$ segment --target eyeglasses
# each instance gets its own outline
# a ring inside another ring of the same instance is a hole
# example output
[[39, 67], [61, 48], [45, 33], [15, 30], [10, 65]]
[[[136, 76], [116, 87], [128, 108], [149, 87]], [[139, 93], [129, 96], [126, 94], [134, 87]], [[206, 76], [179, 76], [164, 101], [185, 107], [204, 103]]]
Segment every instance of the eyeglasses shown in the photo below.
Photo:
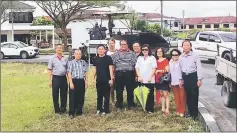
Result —
[[172, 54], [172, 56], [180, 56], [177, 54]]
[[142, 51], [148, 51], [148, 49], [142, 49]]

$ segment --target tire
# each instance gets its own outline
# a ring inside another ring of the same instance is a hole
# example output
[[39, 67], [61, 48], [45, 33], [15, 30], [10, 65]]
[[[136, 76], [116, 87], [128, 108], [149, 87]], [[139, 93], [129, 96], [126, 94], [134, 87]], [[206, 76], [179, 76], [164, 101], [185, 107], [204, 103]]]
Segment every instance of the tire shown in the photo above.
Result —
[[230, 92], [230, 90], [232, 86], [231, 84], [233, 84], [229, 81], [224, 81], [221, 92], [223, 99], [224, 105], [227, 107], [233, 108], [236, 107], [236, 92]]
[[225, 59], [229, 61], [230, 61], [231, 57], [230, 53], [225, 53], [223, 57]]
[[0, 58], [1, 60], [4, 59], [4, 53], [2, 51], [0, 54]]
[[20, 53], [20, 55], [22, 59], [26, 59], [30, 57], [29, 56], [27, 52], [24, 51]]
[[220, 74], [217, 74], [216, 77], [216, 85], [223, 85], [224, 79]]

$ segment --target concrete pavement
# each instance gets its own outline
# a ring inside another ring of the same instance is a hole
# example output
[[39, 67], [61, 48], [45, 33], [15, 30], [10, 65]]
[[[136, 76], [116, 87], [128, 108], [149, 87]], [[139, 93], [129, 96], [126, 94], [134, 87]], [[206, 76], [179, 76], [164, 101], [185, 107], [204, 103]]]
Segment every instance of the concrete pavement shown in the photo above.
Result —
[[[200, 88], [200, 99], [199, 99], [203, 104], [211, 115], [212, 115], [221, 131], [226, 132], [236, 132], [236, 108], [228, 108], [224, 106], [221, 95], [221, 86], [219, 86], [215, 85], [215, 70], [214, 63], [206, 60], [204, 60], [206, 59], [202, 60], [203, 71], [204, 81], [203, 79], [203, 84]], [[41, 55], [36, 58], [32, 59], [24, 59], [26, 60], [20, 59], [5, 59], [1, 61], [5, 63], [8, 62], [23, 62], [32, 63], [36, 62], [41, 63], [47, 63], [51, 55]]]

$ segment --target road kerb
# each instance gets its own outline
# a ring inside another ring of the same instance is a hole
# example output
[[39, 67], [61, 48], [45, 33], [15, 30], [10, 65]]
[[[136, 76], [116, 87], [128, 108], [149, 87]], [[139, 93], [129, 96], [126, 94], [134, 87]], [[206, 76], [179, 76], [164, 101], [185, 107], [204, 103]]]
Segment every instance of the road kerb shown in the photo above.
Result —
[[218, 125], [217, 124], [217, 123], [213, 117], [202, 103], [199, 101], [198, 106], [199, 111], [199, 115], [204, 124], [205, 128], [206, 131], [209, 132], [221, 132], [221, 131]]

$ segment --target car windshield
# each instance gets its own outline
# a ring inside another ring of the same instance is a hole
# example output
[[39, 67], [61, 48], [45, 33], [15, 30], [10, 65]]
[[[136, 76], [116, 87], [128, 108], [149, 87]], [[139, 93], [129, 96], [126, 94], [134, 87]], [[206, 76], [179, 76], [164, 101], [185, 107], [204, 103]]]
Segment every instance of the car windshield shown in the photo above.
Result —
[[16, 44], [21, 48], [27, 47], [27, 45], [21, 42], [17, 42]]
[[219, 33], [220, 36], [224, 42], [236, 42], [236, 34], [234, 33]]

